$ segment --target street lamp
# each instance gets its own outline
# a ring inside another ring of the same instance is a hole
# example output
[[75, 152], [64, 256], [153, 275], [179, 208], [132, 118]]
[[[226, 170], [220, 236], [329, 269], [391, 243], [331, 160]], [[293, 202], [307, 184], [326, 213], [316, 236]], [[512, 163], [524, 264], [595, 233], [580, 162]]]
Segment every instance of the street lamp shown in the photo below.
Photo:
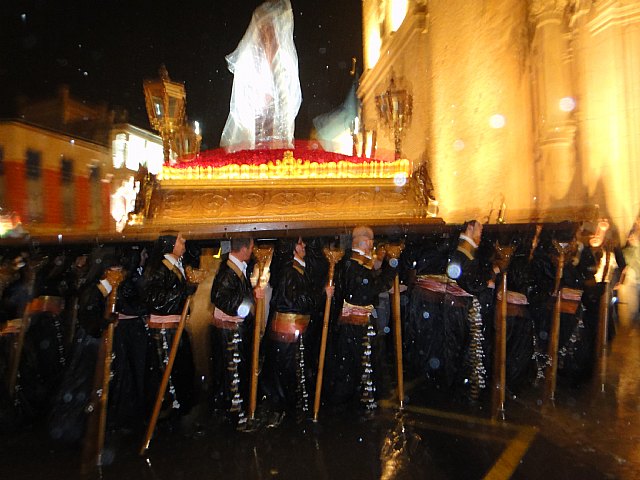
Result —
[[186, 112], [186, 93], [184, 84], [170, 80], [166, 67], [162, 65], [159, 70], [160, 78], [152, 80], [145, 80], [143, 84], [147, 111], [151, 126], [159, 133], [163, 141], [164, 155], [164, 161], [167, 165], [170, 159], [171, 141], [174, 134], [178, 129], [185, 126]]
[[385, 125], [393, 131], [395, 148], [395, 158], [401, 158], [401, 142], [403, 131], [410, 123], [412, 111], [412, 95], [405, 90], [397, 88], [393, 76], [386, 91], [376, 97], [376, 105], [379, 116]]

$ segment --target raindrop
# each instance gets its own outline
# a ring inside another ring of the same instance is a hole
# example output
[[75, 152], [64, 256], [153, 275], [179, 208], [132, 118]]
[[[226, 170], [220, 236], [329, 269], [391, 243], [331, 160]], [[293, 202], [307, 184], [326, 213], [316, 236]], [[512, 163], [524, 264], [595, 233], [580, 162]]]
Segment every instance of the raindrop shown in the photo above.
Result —
[[453, 142], [453, 149], [457, 151], [460, 151], [464, 149], [465, 148], [465, 144], [463, 140], [459, 139], [458, 139]]

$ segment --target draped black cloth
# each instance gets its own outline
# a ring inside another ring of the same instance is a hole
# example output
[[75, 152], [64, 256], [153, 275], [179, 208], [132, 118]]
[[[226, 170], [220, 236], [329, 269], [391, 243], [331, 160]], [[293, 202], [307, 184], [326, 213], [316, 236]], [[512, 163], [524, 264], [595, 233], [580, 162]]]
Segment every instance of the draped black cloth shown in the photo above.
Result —
[[77, 329], [71, 362], [65, 373], [57, 393], [54, 398], [49, 424], [49, 434], [55, 440], [72, 443], [80, 441], [85, 433], [87, 418], [86, 407], [91, 398], [99, 347], [101, 342], [100, 336], [107, 323], [105, 316], [107, 297], [106, 293], [97, 282], [85, 287], [80, 296], [78, 304], [78, 320], [81, 328]]
[[464, 359], [469, 340], [468, 335], [469, 330], [467, 317], [472, 298], [455, 296], [451, 293], [439, 294], [417, 286], [412, 289], [404, 337], [405, 360], [411, 371], [416, 375], [424, 378], [434, 385], [450, 390], [464, 383]]
[[[594, 356], [594, 344], [597, 326], [589, 322], [584, 322], [584, 303], [579, 304], [575, 313], [561, 312], [560, 321], [558, 368], [558, 374], [568, 378], [573, 381], [582, 381], [589, 378], [593, 370]], [[554, 259], [556, 255], [551, 244], [547, 243], [539, 246], [534, 253], [531, 268], [529, 292], [530, 310], [534, 320], [538, 348], [545, 354], [548, 350], [553, 314], [553, 306], [555, 299], [553, 292], [557, 266]], [[564, 265], [560, 286], [584, 291], [585, 285], [585, 273], [588, 269], [582, 260], [576, 264], [570, 257]]]
[[[509, 308], [506, 322], [507, 330], [506, 335], [507, 339], [506, 354], [506, 380], [507, 386], [512, 392], [516, 392], [525, 385], [527, 381], [532, 379], [535, 370], [534, 349], [536, 345], [535, 334], [535, 326], [531, 311], [530, 305], [526, 304], [515, 309], [512, 315]], [[509, 265], [507, 280], [507, 286], [509, 291], [520, 293], [528, 297], [528, 290], [530, 271], [530, 263], [527, 250], [515, 253]], [[499, 308], [499, 299], [495, 300], [495, 308]], [[526, 250], [530, 249], [527, 243]]]

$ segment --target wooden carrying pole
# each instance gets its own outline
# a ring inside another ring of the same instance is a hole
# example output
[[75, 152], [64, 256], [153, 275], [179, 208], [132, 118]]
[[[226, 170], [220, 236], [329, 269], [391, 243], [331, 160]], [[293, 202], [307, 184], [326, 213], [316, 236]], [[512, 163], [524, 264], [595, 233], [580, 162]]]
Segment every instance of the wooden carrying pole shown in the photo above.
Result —
[[608, 335], [609, 315], [610, 290], [608, 283], [604, 283], [603, 287], [604, 287], [599, 306], [599, 322], [597, 335], [596, 346], [597, 372], [599, 383], [599, 388], [600, 392], [604, 392], [605, 388], [607, 368], [607, 354], [608, 348], [607, 339]]
[[39, 270], [43, 267], [47, 260], [47, 256], [43, 258], [29, 261], [26, 267], [28, 272], [27, 283], [27, 293], [29, 300], [25, 307], [20, 325], [20, 329], [18, 333], [18, 337], [15, 343], [9, 371], [8, 382], [8, 391], [11, 398], [15, 398], [18, 374], [22, 356], [22, 352], [27, 331], [30, 325], [34, 288], [36, 276]]
[[124, 277], [124, 273], [120, 267], [109, 269], [106, 273], [106, 279], [112, 287], [107, 299], [104, 317], [109, 323], [102, 335], [98, 353], [94, 378], [94, 385], [91, 401], [87, 409], [89, 415], [87, 422], [83, 452], [83, 470], [93, 465], [102, 466], [103, 462], [102, 454], [104, 447], [111, 369], [112, 349], [116, 318], [116, 308], [117, 290]]
[[[404, 408], [404, 387], [403, 364], [402, 339], [401, 311], [400, 302], [400, 288], [399, 275], [397, 272], [394, 277], [392, 299], [392, 309], [394, 324], [395, 350], [396, 354], [397, 390], [399, 405], [400, 410]], [[397, 262], [404, 245], [386, 245], [386, 252], [390, 262], [393, 261]]]
[[500, 417], [504, 420], [505, 414], [506, 372], [506, 348], [508, 305], [507, 271], [515, 249], [514, 245], [501, 246], [497, 241], [495, 247], [495, 268], [500, 269], [495, 273], [500, 273], [500, 290], [501, 300], [496, 309], [495, 314], [495, 346], [493, 360], [493, 370], [492, 375], [493, 379], [492, 392], [492, 419], [495, 420]]
[[548, 354], [550, 364], [546, 378], [546, 395], [549, 400], [555, 400], [555, 393], [557, 377], [558, 357], [559, 336], [561, 316], [561, 306], [562, 302], [561, 281], [563, 272], [565, 257], [565, 248], [554, 240], [553, 243], [558, 253], [556, 274], [554, 288], [555, 300], [553, 308], [552, 320], [548, 346]]
[[8, 379], [8, 391], [11, 398], [15, 398], [17, 381], [18, 375], [26, 333], [30, 325], [31, 307], [31, 301], [26, 306], [21, 320], [20, 327], [17, 337], [13, 344]]
[[602, 278], [602, 285], [603, 289], [600, 300], [599, 309], [598, 327], [595, 348], [595, 358], [597, 362], [597, 376], [599, 383], [599, 391], [604, 393], [605, 389], [607, 366], [608, 340], [609, 316], [609, 307], [611, 295], [610, 285], [607, 281], [607, 274], [610, 267], [610, 251], [605, 247], [603, 254], [607, 256], [605, 260], [605, 266]]
[[[177, 353], [182, 334], [186, 325], [189, 309], [193, 295], [189, 295], [184, 304], [181, 315], [172, 343], [167, 364], [164, 371], [156, 397], [152, 413], [139, 454], [142, 455], [148, 450], [160, 412]], [[199, 269], [193, 269], [188, 266], [185, 269], [188, 282], [192, 284], [199, 284], [204, 278], [207, 272]]]
[[495, 348], [493, 362], [493, 373], [494, 383], [492, 391], [492, 420], [500, 418], [504, 419], [505, 407], [506, 373], [506, 331], [507, 309], [507, 273], [502, 271], [500, 290], [502, 297], [495, 313]]
[[[320, 349], [319, 356], [314, 403], [313, 421], [317, 423], [321, 396], [326, 348], [330, 312], [331, 296], [327, 295], [324, 312]], [[333, 286], [333, 282], [336, 263], [343, 257], [345, 251], [338, 249], [334, 249], [324, 248], [324, 254], [329, 262], [329, 269], [327, 286]]]
[[[255, 414], [257, 403], [257, 398], [259, 367], [259, 355], [261, 338], [264, 331], [265, 320], [265, 301], [262, 295], [256, 301], [255, 322], [253, 340], [251, 373], [250, 396], [249, 408], [248, 412], [249, 420], [255, 420]], [[262, 246], [253, 248], [259, 270], [257, 284], [257, 288], [265, 288], [269, 279], [269, 268], [273, 253], [273, 246]]]

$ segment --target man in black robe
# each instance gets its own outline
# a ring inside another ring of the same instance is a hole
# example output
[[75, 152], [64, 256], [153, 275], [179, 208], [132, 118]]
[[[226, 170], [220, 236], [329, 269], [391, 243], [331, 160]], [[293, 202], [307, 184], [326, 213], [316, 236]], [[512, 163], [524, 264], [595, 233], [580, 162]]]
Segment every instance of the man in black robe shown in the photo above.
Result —
[[[277, 424], [285, 413], [297, 413], [300, 420], [309, 412], [309, 396], [312, 391], [311, 379], [306, 376], [306, 364], [313, 361], [308, 355], [309, 351], [306, 347], [310, 323], [314, 312], [318, 310], [321, 303], [322, 290], [317, 289], [306, 268], [306, 244], [301, 237], [295, 242], [285, 239], [281, 244], [283, 266], [279, 270], [278, 278], [275, 284], [271, 304], [271, 316], [265, 341], [265, 373], [263, 385], [275, 414], [273, 423]], [[325, 288], [328, 295], [333, 295], [333, 287], [329, 286]]]
[[373, 367], [377, 362], [376, 358], [378, 352], [372, 339], [376, 336], [373, 318], [380, 293], [387, 291], [391, 288], [398, 264], [397, 259], [384, 260], [380, 269], [374, 269], [374, 260], [372, 256], [374, 234], [371, 228], [364, 226], [358, 226], [352, 232], [352, 251], [340, 261], [336, 267], [335, 290], [335, 312], [333, 324], [333, 342], [331, 358], [332, 369], [329, 392], [331, 403], [354, 406], [358, 404], [368, 412], [376, 408], [378, 377], [382, 372], [376, 372]]
[[463, 375], [463, 379], [458, 375], [455, 381], [459, 384], [470, 385], [470, 395], [472, 400], [476, 400], [480, 389], [485, 387], [486, 374], [488, 367], [489, 351], [493, 334], [493, 299], [495, 288], [495, 277], [500, 271], [498, 267], [488, 268], [488, 263], [478, 254], [484, 226], [477, 220], [471, 220], [463, 224], [456, 250], [450, 255], [447, 270], [448, 277], [456, 281], [459, 286], [467, 293], [473, 296], [464, 324], [460, 330], [456, 344], [461, 358], [456, 359], [456, 370]]
[[[153, 405], [162, 376], [164, 368], [179, 320], [187, 297], [195, 292], [196, 285], [188, 284], [182, 262], [186, 241], [181, 233], [161, 235], [155, 244], [149, 259], [149, 264], [138, 284], [140, 297], [150, 316], [148, 324], [151, 334], [151, 342], [148, 359], [150, 367], [146, 389], [150, 408]], [[171, 402], [171, 406], [182, 414], [188, 414], [195, 401], [195, 389], [194, 384], [195, 370], [188, 336], [185, 331], [181, 337], [172, 371], [167, 394], [170, 398], [164, 398]]]
[[124, 247], [120, 254], [120, 259], [126, 278], [119, 284], [116, 306], [118, 314], [118, 323], [114, 333], [113, 347], [114, 357], [112, 364], [113, 377], [111, 382], [109, 404], [109, 422], [111, 426], [135, 429], [141, 427], [146, 419], [144, 388], [145, 384], [147, 351], [149, 340], [145, 323], [147, 319], [147, 306], [141, 301], [139, 288], [148, 254], [143, 246], [136, 245]]
[[246, 419], [244, 402], [249, 400], [250, 375], [251, 366], [250, 362], [253, 343], [253, 329], [255, 322], [255, 298], [265, 295], [262, 289], [256, 288], [255, 293], [248, 276], [247, 267], [252, 255], [254, 243], [251, 238], [233, 238], [231, 242], [231, 250], [227, 258], [221, 264], [212, 285], [211, 300], [214, 307], [213, 323], [210, 330], [212, 365], [212, 385], [213, 409], [227, 414], [240, 430], [246, 426]]

